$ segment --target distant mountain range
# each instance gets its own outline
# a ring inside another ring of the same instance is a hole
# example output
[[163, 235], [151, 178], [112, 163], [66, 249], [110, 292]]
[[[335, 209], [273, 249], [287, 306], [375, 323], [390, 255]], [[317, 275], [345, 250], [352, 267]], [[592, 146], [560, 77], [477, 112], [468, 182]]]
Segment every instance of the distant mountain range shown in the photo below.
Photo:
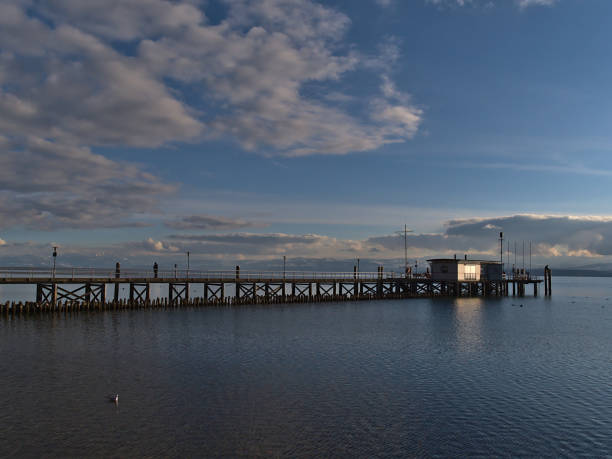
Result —
[[[553, 272], [553, 276], [566, 276], [589, 277], [612, 277], [612, 263], [598, 263], [578, 267], [556, 268], [552, 265]], [[534, 270], [534, 274], [541, 275], [543, 274], [543, 269]]]
[[[588, 269], [573, 269], [571, 268], [567, 269], [559, 268], [552, 270], [553, 277], [556, 276], [584, 277], [612, 277], [612, 271], [604, 271]], [[534, 271], [534, 274], [538, 275], [542, 275], [543, 273]]]

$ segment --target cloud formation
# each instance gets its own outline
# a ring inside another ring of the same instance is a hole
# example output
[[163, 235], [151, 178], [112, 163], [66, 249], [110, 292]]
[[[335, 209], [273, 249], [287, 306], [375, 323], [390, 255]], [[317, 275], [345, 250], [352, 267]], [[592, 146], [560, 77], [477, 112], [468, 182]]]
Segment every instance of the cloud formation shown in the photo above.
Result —
[[170, 235], [162, 243], [163, 247], [177, 247], [181, 250], [189, 250], [195, 253], [225, 257], [236, 257], [240, 259], [250, 257], [266, 259], [271, 258], [277, 258], [285, 254], [314, 258], [327, 256], [333, 253], [337, 257], [352, 256], [363, 247], [361, 241], [343, 240], [323, 235], [314, 234], [298, 235], [279, 233], [256, 234], [252, 233], [232, 233], [230, 234], [188, 235]]
[[[429, 3], [440, 6], [457, 6], [461, 7], [470, 5], [473, 6], [479, 6], [490, 7], [495, 5], [500, 0], [425, 0]], [[552, 6], [560, 0], [514, 0], [515, 5], [521, 10], [533, 6]]]
[[134, 214], [156, 212], [159, 196], [171, 193], [175, 187], [163, 183], [157, 178], [134, 165], [110, 160], [94, 153], [88, 148], [62, 144], [35, 137], [28, 137], [19, 141], [13, 141], [0, 136], [0, 229], [15, 226], [46, 230], [69, 227], [82, 228], [136, 226], [143, 225], [133, 218]]
[[[612, 256], [612, 217], [558, 216], [536, 215], [515, 215], [499, 217], [452, 220], [447, 222], [443, 232], [424, 234], [409, 234], [407, 238], [409, 258], [421, 258], [470, 254], [468, 256], [495, 259], [499, 258], [499, 232], [504, 231], [504, 258], [507, 252], [507, 243], [511, 240], [511, 252], [514, 253], [514, 241], [522, 256], [522, 242], [532, 242], [532, 255], [538, 260], [548, 260], [571, 258], [582, 260]], [[403, 256], [404, 239], [402, 235], [375, 236], [362, 240], [346, 240], [316, 234], [300, 235], [277, 233], [258, 234], [248, 233], [233, 233], [229, 234], [173, 234], [159, 241], [150, 240], [146, 246], [150, 250], [169, 253], [189, 250], [193, 253], [222, 258], [257, 259], [274, 259], [285, 254], [294, 257], [336, 259], [354, 258], [397, 259]]]
[[517, 0], [517, 5], [518, 3], [519, 8], [523, 9], [532, 6], [551, 6], [555, 4], [559, 0]]
[[[193, 266], [206, 266], [213, 269], [245, 261], [254, 268], [286, 256], [291, 259], [310, 260], [302, 265], [318, 270], [317, 260], [321, 261], [321, 266], [330, 266], [339, 261], [362, 259], [390, 267], [403, 265], [403, 235], [375, 236], [361, 240], [341, 239], [319, 234], [253, 233], [233, 233], [191, 234], [172, 234], [162, 238], [154, 238], [100, 247], [63, 246], [61, 250], [63, 262], [81, 265], [112, 266], [114, 261], [123, 260], [133, 265], [149, 265], [154, 260], [172, 263], [183, 260], [186, 250], [191, 253]], [[447, 222], [443, 231], [437, 233], [408, 235], [408, 255], [411, 262], [418, 258], [421, 267], [424, 260], [434, 257], [461, 257], [465, 254], [472, 258], [499, 259], [499, 231], [505, 232], [504, 259], [507, 259], [507, 241], [510, 241], [510, 263], [514, 260], [514, 241], [518, 242], [516, 256], [520, 265], [522, 258], [522, 241], [526, 242], [526, 258], [531, 240], [534, 267], [550, 264], [557, 267], [579, 266], [595, 262], [612, 265], [612, 217], [594, 216], [513, 215], [500, 217], [452, 220]], [[50, 248], [49, 244], [15, 243], [8, 241], [1, 248], [4, 261], [22, 264], [28, 259], [32, 264], [40, 264], [49, 258]]]
[[[17, 0], [0, 4], [0, 227], [21, 226], [38, 229], [107, 227], [139, 224], [134, 217], [158, 209], [158, 200], [175, 189], [136, 165], [108, 159], [96, 152], [98, 147], [157, 147], [178, 142], [200, 142], [216, 137], [232, 138], [246, 149], [269, 155], [299, 156], [315, 154], [341, 154], [376, 149], [386, 144], [406, 141], [417, 133], [423, 114], [406, 94], [394, 88], [389, 76], [391, 62], [398, 57], [395, 43], [384, 43], [379, 56], [365, 56], [343, 42], [351, 21], [345, 14], [310, 0], [224, 0], [227, 15], [213, 22], [207, 15], [208, 3], [192, 0], [48, 0]], [[375, 94], [351, 99], [350, 111], [343, 102], [305, 91], [310, 84], [333, 84], [356, 70], [382, 72], [383, 84]], [[216, 224], [184, 220], [174, 225], [195, 229]], [[217, 229], [238, 229], [252, 225], [218, 221]]]
[[245, 148], [290, 156], [320, 153], [340, 154], [375, 149], [387, 143], [403, 141], [415, 135], [423, 113], [405, 98], [393, 100], [382, 95], [364, 106], [359, 118], [322, 99], [304, 96], [303, 87], [309, 83], [335, 81], [366, 63], [367, 59], [340, 42], [351, 22], [346, 15], [310, 0], [226, 0], [227, 16], [214, 25], [207, 17], [205, 4], [188, 0], [127, 0], [123, 2], [59, 0], [36, 2], [25, 0], [0, 6], [0, 108], [5, 115], [0, 121], [0, 130], [11, 135], [27, 134], [83, 146], [110, 145], [155, 146], [174, 141], [191, 141], [210, 136], [228, 136], [240, 142]]
[[[517, 242], [517, 250], [522, 254], [522, 244], [532, 242], [532, 254], [546, 259], [561, 257], [594, 258], [612, 256], [612, 217], [602, 216], [556, 216], [527, 214], [502, 217], [450, 220], [446, 223], [444, 232], [433, 234], [422, 234], [408, 235], [408, 246], [416, 253], [425, 253], [443, 255], [449, 255], [454, 252], [460, 255], [466, 253], [487, 255], [496, 257], [499, 253], [499, 232], [503, 231], [505, 236], [504, 257], [510, 243], [510, 253], [514, 253], [514, 243]], [[368, 243], [381, 245], [387, 249], [399, 250], [403, 246], [403, 241], [394, 236], [369, 238]]]
[[180, 230], [212, 230], [216, 231], [225, 230], [232, 230], [244, 228], [263, 227], [268, 226], [261, 223], [242, 220], [219, 216], [205, 215], [193, 215], [191, 216], [187, 216], [177, 220], [166, 222], [166, 226]]

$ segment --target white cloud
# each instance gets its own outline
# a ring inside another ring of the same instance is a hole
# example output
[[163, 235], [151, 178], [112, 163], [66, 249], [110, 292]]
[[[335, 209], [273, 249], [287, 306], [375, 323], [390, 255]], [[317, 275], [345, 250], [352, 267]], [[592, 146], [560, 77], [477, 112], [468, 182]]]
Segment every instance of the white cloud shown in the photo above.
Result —
[[163, 183], [156, 177], [131, 164], [114, 161], [93, 153], [88, 149], [32, 137], [16, 142], [0, 137], [0, 227], [5, 228], [19, 225], [36, 229], [113, 227], [120, 226], [141, 226], [139, 222], [132, 219], [132, 215], [157, 211], [158, 197], [172, 192], [175, 187]]
[[[179, 248], [171, 244], [166, 243], [162, 241], [155, 240], [149, 236], [141, 247], [148, 251], [159, 252], [178, 252]], [[131, 244], [132, 249], [136, 247], [140, 246], [140, 244]]]
[[[44, 2], [18, 0], [0, 3], [0, 146], [0, 178], [1, 226], [24, 225], [31, 228], [86, 227], [135, 224], [131, 216], [153, 210], [159, 197], [174, 189], [134, 165], [112, 161], [94, 152], [101, 146], [155, 147], [174, 142], [190, 142], [221, 136], [234, 139], [247, 149], [270, 155], [298, 156], [316, 154], [342, 154], [376, 149], [386, 144], [405, 141], [417, 134], [423, 112], [399, 91], [352, 99], [351, 112], [338, 99], [305, 95], [304, 87], [314, 82], [323, 85], [341, 80], [349, 71], [378, 69], [388, 74], [390, 63], [398, 57], [397, 44], [385, 41], [380, 55], [374, 58], [361, 55], [343, 41], [351, 21], [345, 14], [310, 0], [226, 0], [227, 16], [213, 25], [206, 16], [207, 3], [193, 0], [51, 0]], [[363, 100], [361, 112], [356, 113], [354, 105]], [[384, 88], [394, 84], [385, 76]]]
[[81, 145], [102, 145], [111, 144], [145, 146], [155, 146], [169, 141], [193, 138], [202, 131], [202, 123], [194, 118], [187, 107], [175, 98], [165, 86], [133, 58], [120, 54], [100, 38], [69, 24], [58, 24], [52, 29], [18, 9], [0, 28], [0, 46], [3, 50], [0, 73], [5, 84], [0, 89], [0, 108], [4, 116], [0, 119], [0, 128], [4, 134], [18, 136], [31, 135]]
[[[474, 6], [491, 7], [500, 2], [499, 0], [425, 0], [429, 3], [440, 6], [457, 6], [461, 7], [470, 5]], [[514, 0], [515, 5], [521, 10], [532, 6], [551, 6], [557, 3], [560, 0]]]
[[239, 219], [225, 217], [221, 216], [203, 215], [193, 215], [183, 217], [177, 220], [165, 222], [167, 227], [182, 230], [192, 230], [196, 229], [203, 230], [227, 230], [254, 227], [263, 227], [268, 225], [257, 222], [252, 222]]
[[[355, 117], [321, 99], [303, 96], [303, 86], [311, 82], [337, 81], [347, 73], [367, 64], [368, 59], [349, 49], [340, 42], [351, 22], [346, 15], [309, 0], [263, 0], [259, 2], [227, 0], [228, 16], [218, 24], [209, 23], [199, 2], [151, 0], [102, 1], [53, 0], [48, 2], [0, 5], [0, 44], [3, 51], [0, 69], [1, 80], [11, 83], [0, 87], [0, 107], [5, 115], [0, 122], [2, 131], [11, 135], [28, 134], [87, 146], [106, 145], [154, 146], [173, 141], [186, 141], [220, 135], [232, 137], [248, 149], [288, 155], [323, 153], [343, 153], [375, 149], [389, 142], [404, 141], [415, 134], [421, 115], [412, 105], [401, 105], [401, 112], [412, 112], [411, 129], [397, 129], [406, 123], [406, 116]], [[128, 53], [118, 43], [127, 41], [133, 52]], [[25, 13], [26, 6], [37, 12], [34, 16]], [[189, 86], [189, 99], [181, 90]]]
[[362, 247], [362, 241], [344, 240], [322, 235], [314, 234], [298, 235], [279, 233], [230, 233], [232, 234], [182, 235], [171, 235], [167, 237], [170, 242], [165, 244], [172, 244], [184, 251], [189, 250], [196, 254], [201, 254], [227, 257], [246, 257], [266, 259], [278, 257], [288, 253], [292, 256], [299, 256], [313, 258], [331, 256], [339, 257], [352, 256]]
[[[409, 258], [437, 256], [468, 255], [495, 259], [499, 258], [499, 230], [504, 231], [504, 258], [507, 250], [506, 242], [511, 241], [512, 251], [516, 240], [518, 251], [522, 256], [522, 242], [526, 241], [527, 253], [530, 240], [532, 244], [532, 254], [538, 261], [565, 258], [586, 259], [591, 258], [612, 257], [612, 217], [529, 215], [511, 215], [513, 216], [451, 220], [446, 223], [444, 231], [436, 233], [413, 233], [408, 235]], [[278, 233], [231, 233], [227, 234], [174, 234], [162, 239], [158, 247], [172, 247], [180, 252], [190, 250], [192, 254], [229, 259], [239, 257], [245, 259], [275, 259], [287, 253], [292, 257], [345, 259], [351, 257], [374, 258], [390, 260], [402, 258], [404, 239], [402, 235], [375, 236], [361, 240], [341, 239], [318, 234], [301, 235]]]
[[[291, 259], [311, 260], [305, 264], [314, 270], [332, 260], [375, 260], [387, 266], [402, 265], [404, 237], [400, 235], [375, 236], [364, 239], [341, 239], [319, 234], [251, 233], [178, 234], [99, 247], [85, 247], [69, 244], [62, 244], [62, 262], [83, 265], [91, 264], [111, 266], [118, 260], [128, 260], [133, 264], [149, 265], [154, 258], [167, 265], [183, 259], [185, 251], [190, 251], [194, 265], [206, 265], [210, 270], [229, 265], [241, 260], [256, 268], [273, 260], [276, 264], [284, 255]], [[473, 258], [497, 259], [499, 255], [499, 228], [503, 229], [506, 241], [511, 240], [511, 264], [514, 258], [514, 241], [517, 241], [517, 262], [522, 265], [522, 241], [526, 242], [526, 261], [529, 256], [529, 241], [532, 242], [533, 267], [551, 264], [555, 267], [584, 265], [596, 261], [602, 269], [612, 269], [612, 264], [604, 262], [612, 260], [612, 217], [591, 216], [513, 215], [500, 217], [453, 220], [447, 222], [443, 231], [408, 235], [408, 255], [411, 260], [419, 258], [419, 265], [427, 258], [438, 256], [468, 255]], [[44, 263], [50, 254], [48, 244], [16, 243], [4, 243], [3, 258], [9, 264], [22, 263], [26, 260], [32, 263]], [[504, 260], [507, 253], [507, 247], [504, 243]]]
[[551, 6], [555, 4], [559, 0], [516, 0], [517, 5], [518, 3], [519, 8], [523, 9], [532, 6]]

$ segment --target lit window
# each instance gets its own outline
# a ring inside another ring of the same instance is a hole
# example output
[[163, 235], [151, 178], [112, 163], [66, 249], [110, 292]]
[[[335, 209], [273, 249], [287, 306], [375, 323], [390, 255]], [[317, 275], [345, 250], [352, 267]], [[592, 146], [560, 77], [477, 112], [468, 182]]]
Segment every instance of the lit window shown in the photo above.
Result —
[[464, 278], [467, 280], [475, 280], [476, 278], [476, 265], [465, 265], [464, 270]]

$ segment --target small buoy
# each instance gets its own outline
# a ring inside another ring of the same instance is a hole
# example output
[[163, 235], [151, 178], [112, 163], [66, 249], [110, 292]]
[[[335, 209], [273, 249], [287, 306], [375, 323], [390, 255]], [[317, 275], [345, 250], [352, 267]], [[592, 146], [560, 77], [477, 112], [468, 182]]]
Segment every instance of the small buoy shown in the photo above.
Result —
[[118, 403], [118, 394], [108, 395], [108, 400], [111, 402]]

